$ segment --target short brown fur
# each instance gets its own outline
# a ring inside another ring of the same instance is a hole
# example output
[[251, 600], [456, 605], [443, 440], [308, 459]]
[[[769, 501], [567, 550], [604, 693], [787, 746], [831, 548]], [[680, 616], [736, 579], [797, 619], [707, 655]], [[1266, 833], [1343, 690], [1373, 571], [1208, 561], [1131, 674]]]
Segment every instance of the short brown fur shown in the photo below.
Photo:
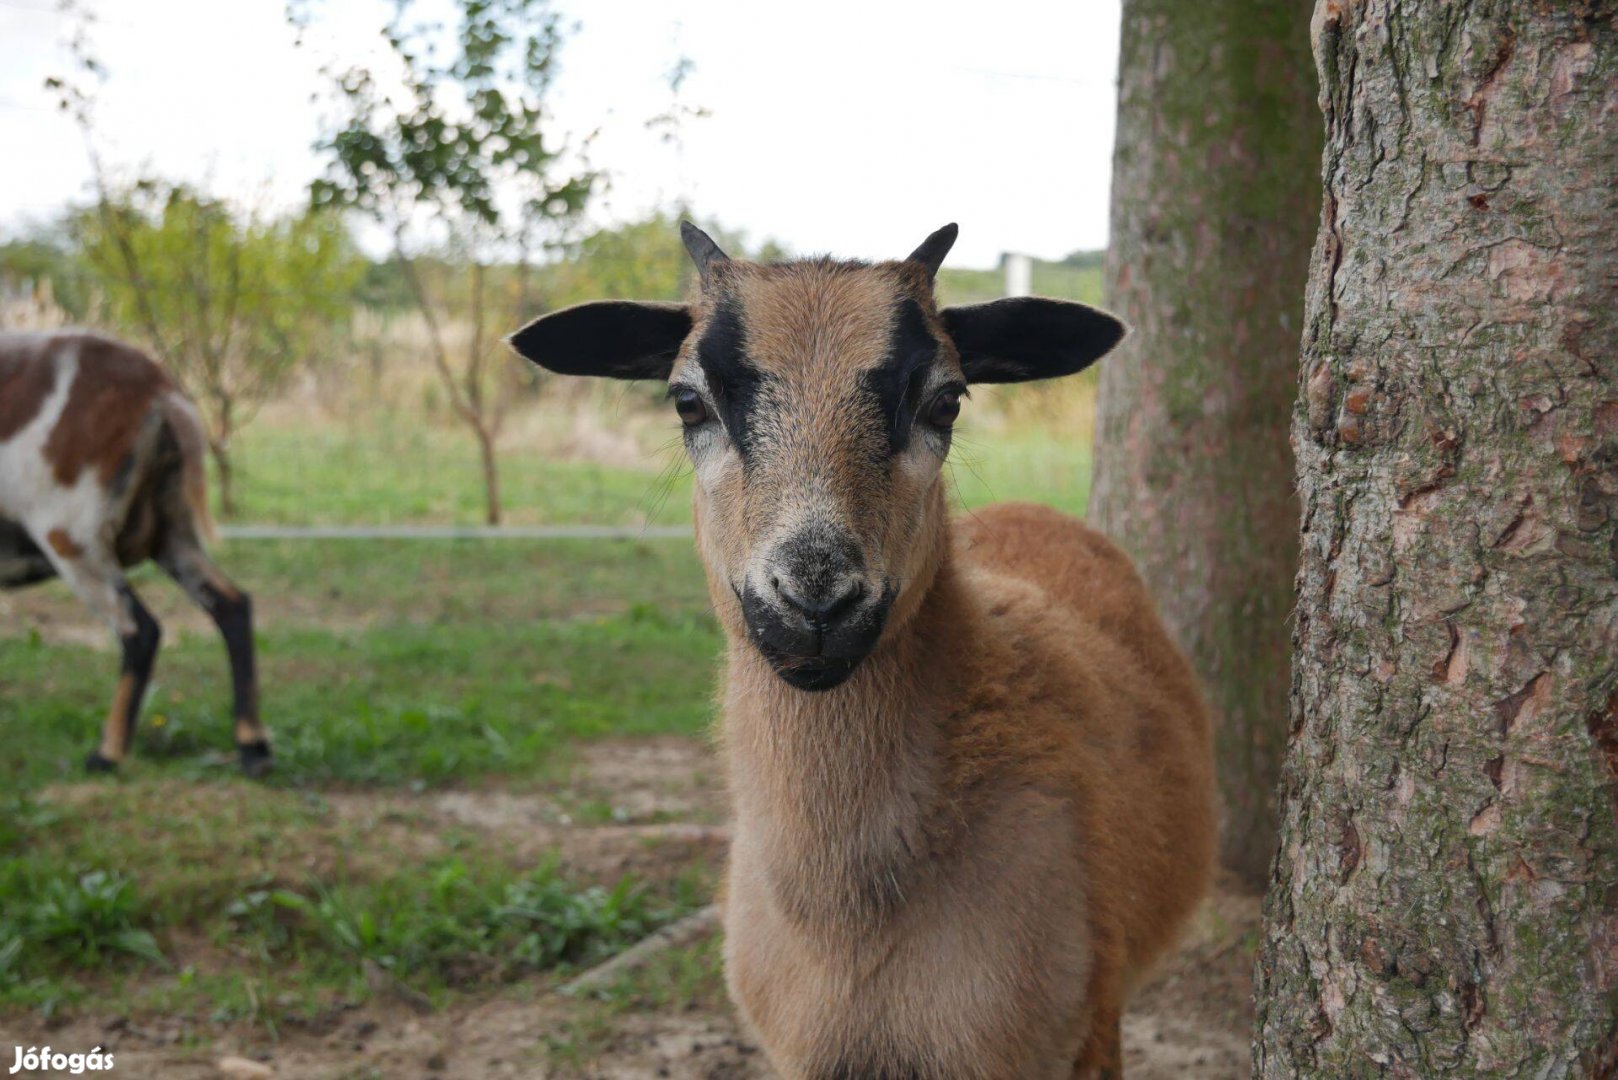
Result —
[[47, 542], [56, 553], [66, 559], [73, 559], [81, 557], [84, 553], [84, 549], [72, 539], [65, 529], [58, 527], [50, 529], [47, 535]]
[[71, 486], [85, 469], [95, 468], [101, 484], [109, 483], [128, 456], [157, 396], [172, 386], [162, 369], [142, 354], [124, 344], [88, 334], [81, 339], [78, 354], [79, 368], [60, 422], [53, 429], [44, 450], [59, 483]]
[[1019, 300], [938, 311], [931, 281], [956, 232], [946, 225], [903, 262], [864, 264], [814, 260], [765, 267], [731, 260], [691, 224], [681, 230], [703, 282], [694, 305], [586, 304], [538, 319], [511, 339], [521, 355], [560, 373], [667, 379], [693, 466], [696, 538], [727, 645], [719, 734], [735, 819], [724, 896], [726, 974], [732, 996], [780, 1075], [796, 1080], [1117, 1077], [1120, 1021], [1129, 992], [1199, 900], [1212, 866], [1214, 814], [1209, 720], [1188, 666], [1167, 637], [1141, 581], [1119, 549], [1080, 522], [1041, 506], [999, 505], [950, 521], [944, 469], [964, 383], [1036, 379], [1080, 371], [1118, 342], [1122, 324], [1083, 305]]
[[54, 369], [44, 356], [19, 352], [11, 355], [0, 354], [0, 440], [8, 439], [22, 429], [36, 414], [51, 390], [54, 380]]
[[[1004, 504], [949, 522], [942, 474], [874, 459], [851, 395], [861, 373], [882, 361], [895, 295], [919, 297], [936, 327], [929, 289], [910, 264], [802, 264], [765, 268], [736, 263], [721, 266], [708, 290], [743, 304], [749, 357], [776, 379], [779, 400], [751, 474], [728, 461], [696, 493], [697, 528], [716, 608], [729, 638], [720, 735], [734, 800], [735, 839], [726, 888], [727, 972], [733, 995], [785, 1076], [1059, 1077], [1117, 1075], [1119, 1018], [1133, 984], [1171, 939], [1205, 888], [1214, 851], [1209, 720], [1189, 668], [1168, 638], [1126, 556], [1086, 525], [1044, 507]], [[878, 645], [846, 683], [822, 694], [786, 686], [750, 642], [734, 582], [787, 506], [829, 491], [868, 559], [904, 582]], [[703, 301], [691, 341], [700, 339], [714, 302]], [[688, 345], [673, 376], [696, 360]]]

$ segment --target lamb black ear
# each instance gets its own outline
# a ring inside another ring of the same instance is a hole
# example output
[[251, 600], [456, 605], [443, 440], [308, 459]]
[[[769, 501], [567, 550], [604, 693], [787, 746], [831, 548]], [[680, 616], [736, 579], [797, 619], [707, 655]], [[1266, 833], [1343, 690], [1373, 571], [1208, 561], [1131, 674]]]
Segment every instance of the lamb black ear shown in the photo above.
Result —
[[680, 347], [693, 327], [688, 307], [678, 304], [619, 301], [602, 301], [578, 305], [543, 316], [510, 336], [506, 342], [519, 356], [558, 374], [598, 376], [625, 379], [668, 379]]
[[1111, 350], [1127, 332], [1123, 323], [1112, 315], [1080, 303], [1033, 297], [1014, 297], [986, 303], [945, 308], [940, 312], [944, 326], [958, 349], [965, 379], [970, 383], [1009, 383], [1050, 378], [1078, 373]]

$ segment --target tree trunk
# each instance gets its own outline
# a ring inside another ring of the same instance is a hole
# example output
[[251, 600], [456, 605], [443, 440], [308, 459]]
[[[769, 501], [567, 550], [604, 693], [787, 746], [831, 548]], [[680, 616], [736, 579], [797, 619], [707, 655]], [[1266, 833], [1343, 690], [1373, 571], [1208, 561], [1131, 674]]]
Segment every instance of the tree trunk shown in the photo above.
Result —
[[235, 422], [233, 402], [227, 394], [215, 392], [209, 395], [216, 405], [214, 421], [211, 427], [215, 434], [208, 438], [208, 450], [214, 464], [220, 516], [228, 521], [238, 516], [234, 492], [234, 470], [230, 447], [234, 434]]
[[1134, 557], [1176, 638], [1194, 662], [1218, 716], [1216, 747], [1224, 813], [1221, 832], [1223, 860], [1255, 886], [1264, 880], [1275, 845], [1273, 795], [1285, 737], [1288, 642], [1285, 622], [1291, 607], [1298, 519], [1287, 438], [1309, 253], [1319, 202], [1320, 122], [1308, 52], [1308, 10], [1302, 0], [1125, 0], [1123, 11], [1120, 88], [1107, 277], [1109, 304], [1135, 331], [1101, 367], [1091, 517]]
[[1299, 406], [1293, 427], [1303, 518], [1289, 748], [1283, 779], [1282, 843], [1266, 908], [1258, 987], [1256, 1071], [1261, 1077], [1612, 1077], [1618, 1070], [1618, 383], [1618, 38], [1613, 4], [1519, 0], [1320, 0], [1314, 35], [1327, 119], [1326, 198], [1307, 303]]
[[234, 519], [237, 514], [234, 492], [234, 471], [228, 436], [208, 440], [209, 456], [213, 459], [220, 517], [228, 520]]
[[485, 496], [485, 523], [492, 526], [501, 524], [502, 512], [498, 468], [494, 435], [480, 425], [472, 425], [479, 445]]

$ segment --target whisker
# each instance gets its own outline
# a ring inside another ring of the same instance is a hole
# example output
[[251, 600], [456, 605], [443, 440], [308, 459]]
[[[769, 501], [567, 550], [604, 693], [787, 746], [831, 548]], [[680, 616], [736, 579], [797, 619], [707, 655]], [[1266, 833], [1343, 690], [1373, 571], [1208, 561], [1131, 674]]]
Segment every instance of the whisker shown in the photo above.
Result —
[[667, 460], [640, 503], [647, 528], [653, 523], [666, 505], [675, 485], [689, 470], [689, 462], [683, 453], [683, 440], [677, 436], [652, 452], [654, 457], [662, 456]]

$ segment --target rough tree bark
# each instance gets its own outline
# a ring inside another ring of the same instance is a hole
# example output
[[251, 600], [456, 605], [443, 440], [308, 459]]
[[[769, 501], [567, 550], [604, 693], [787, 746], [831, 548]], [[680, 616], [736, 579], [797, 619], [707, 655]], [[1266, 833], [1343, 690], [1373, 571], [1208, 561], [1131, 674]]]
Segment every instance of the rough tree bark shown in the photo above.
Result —
[[1326, 196], [1307, 303], [1299, 405], [1293, 428], [1303, 520], [1289, 750], [1284, 772], [1281, 846], [1266, 907], [1258, 981], [1256, 1073], [1263, 1077], [1611, 1077], [1618, 1072], [1618, 341], [1618, 36], [1613, 3], [1539, 0], [1320, 0], [1314, 35], [1327, 123]]
[[1125, 0], [1107, 284], [1108, 303], [1135, 331], [1101, 369], [1091, 517], [1133, 555], [1175, 635], [1199, 671], [1218, 716], [1216, 746], [1224, 814], [1221, 831], [1223, 860], [1255, 886], [1266, 878], [1276, 836], [1273, 797], [1286, 731], [1288, 630], [1298, 534], [1292, 457], [1287, 443], [1308, 262], [1319, 202], [1320, 120], [1308, 47], [1308, 4], [1302, 0]]

